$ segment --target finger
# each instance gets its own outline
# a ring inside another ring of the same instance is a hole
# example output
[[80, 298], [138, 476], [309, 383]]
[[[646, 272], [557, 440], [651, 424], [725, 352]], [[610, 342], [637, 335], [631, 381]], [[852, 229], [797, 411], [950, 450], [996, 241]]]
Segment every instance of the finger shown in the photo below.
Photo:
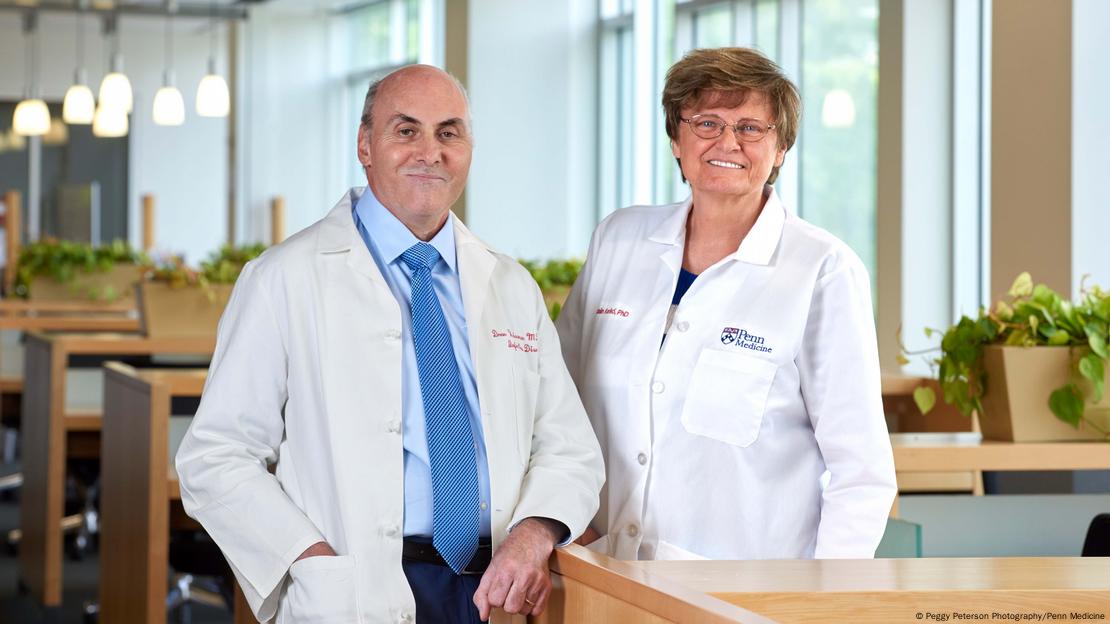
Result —
[[515, 614], [520, 613], [526, 614], [531, 605], [525, 604], [525, 599], [528, 595], [529, 586], [525, 578], [518, 577], [513, 583], [507, 595], [503, 608], [506, 612]]
[[551, 593], [551, 585], [550, 578], [545, 575], [542, 583], [539, 588], [535, 591], [536, 597], [532, 599], [535, 603], [531, 611], [531, 615], [541, 615], [545, 608]]
[[512, 577], [499, 572], [492, 581], [487, 595], [487, 599], [490, 607], [497, 608], [504, 608], [506, 598], [511, 588]]
[[488, 621], [491, 609], [488, 598], [488, 593], [490, 581], [490, 575], [484, 573], [476, 590], [472, 600], [478, 609], [481, 621]]

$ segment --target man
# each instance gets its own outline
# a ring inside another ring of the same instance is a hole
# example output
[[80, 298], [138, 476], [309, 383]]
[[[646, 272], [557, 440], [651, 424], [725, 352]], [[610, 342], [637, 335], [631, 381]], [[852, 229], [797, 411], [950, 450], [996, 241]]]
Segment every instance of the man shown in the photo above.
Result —
[[468, 105], [463, 90], [451, 76], [429, 66], [408, 66], [369, 87], [358, 137], [358, 157], [367, 174], [368, 189], [352, 189], [326, 217], [245, 266], [219, 327], [217, 347], [199, 410], [177, 456], [183, 504], [222, 548], [256, 616], [263, 622], [471, 622], [487, 619], [495, 607], [518, 615], [542, 613], [551, 587], [546, 564], [553, 547], [579, 535], [596, 510], [603, 476], [600, 450], [562, 360], [558, 340], [534, 281], [514, 260], [488, 249], [448, 211], [464, 188], [472, 153]]

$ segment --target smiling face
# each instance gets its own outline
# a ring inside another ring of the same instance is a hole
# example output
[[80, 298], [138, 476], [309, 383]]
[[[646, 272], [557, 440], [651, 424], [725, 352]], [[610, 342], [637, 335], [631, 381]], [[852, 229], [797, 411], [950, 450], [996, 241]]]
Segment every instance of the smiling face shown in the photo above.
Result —
[[446, 220], [450, 208], [463, 191], [472, 157], [472, 143], [469, 125], [469, 113], [465, 97], [453, 80], [441, 70], [426, 66], [413, 66], [399, 70], [382, 81], [373, 102], [369, 125], [360, 126], [358, 141], [358, 157], [365, 169], [370, 189], [382, 204], [417, 235], [431, 228], [433, 234]]
[[[706, 139], [696, 136], [687, 123], [678, 126], [677, 139], [671, 141], [673, 155], [680, 160], [683, 174], [691, 186], [696, 204], [699, 197], [714, 195], [734, 201], [746, 197], [760, 197], [774, 167], [781, 166], [787, 148], [780, 147], [776, 130], [769, 131], [759, 142], [739, 141], [732, 128], [727, 128], [717, 139]], [[717, 115], [731, 125], [742, 119], [755, 119], [767, 124], [775, 123], [770, 105], [765, 95], [759, 92], [751, 92], [740, 102], [738, 97], [711, 92], [681, 111], [681, 118], [688, 119], [694, 115]]]

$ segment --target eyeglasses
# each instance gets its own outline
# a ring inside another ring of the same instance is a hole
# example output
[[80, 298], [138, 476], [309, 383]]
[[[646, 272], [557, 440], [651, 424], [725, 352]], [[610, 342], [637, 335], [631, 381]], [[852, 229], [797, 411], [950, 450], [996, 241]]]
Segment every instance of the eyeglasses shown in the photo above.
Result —
[[768, 133], [776, 128], [776, 124], [768, 124], [756, 119], [741, 119], [731, 125], [721, 117], [711, 114], [699, 114], [686, 118], [680, 118], [681, 122], [688, 124], [695, 135], [704, 139], [716, 139], [722, 135], [726, 127], [732, 128], [738, 140], [746, 142], [759, 142]]

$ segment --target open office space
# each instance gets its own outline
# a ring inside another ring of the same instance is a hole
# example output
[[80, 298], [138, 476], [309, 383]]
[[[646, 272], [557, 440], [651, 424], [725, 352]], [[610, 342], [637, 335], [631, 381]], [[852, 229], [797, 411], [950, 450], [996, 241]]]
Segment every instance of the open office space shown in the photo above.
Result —
[[1110, 209], [1103, 188], [1110, 161], [1110, 2], [1076, 0], [0, 0], [0, 622], [737, 622], [1100, 621], [1110, 618]]

